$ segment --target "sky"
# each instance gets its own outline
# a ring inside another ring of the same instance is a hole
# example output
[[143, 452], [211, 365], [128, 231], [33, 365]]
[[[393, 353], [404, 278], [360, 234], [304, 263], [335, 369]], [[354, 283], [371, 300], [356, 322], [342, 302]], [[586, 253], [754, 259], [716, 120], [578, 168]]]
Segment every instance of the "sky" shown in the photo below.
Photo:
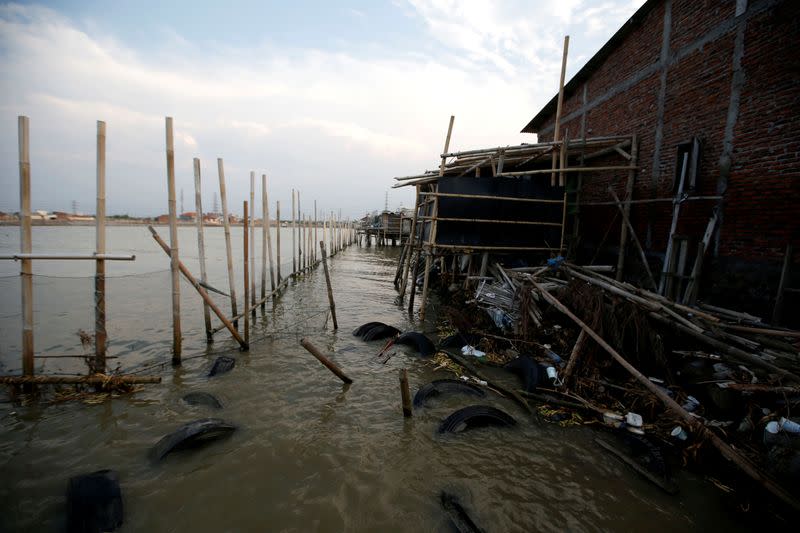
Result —
[[414, 206], [411, 188], [392, 189], [395, 176], [413, 175], [437, 167], [450, 115], [455, 115], [451, 151], [535, 141], [535, 136], [518, 132], [557, 91], [564, 35], [571, 35], [566, 79], [576, 72], [641, 5], [644, 0], [408, 0], [339, 2], [199, 1], [85, 1], [0, 4], [0, 211], [13, 212], [19, 209], [17, 115], [29, 116], [33, 210], [70, 211], [75, 201], [79, 212], [95, 212], [96, 120], [107, 122], [107, 213], [153, 216], [167, 212], [165, 116], [174, 117], [177, 205], [183, 192], [185, 211], [194, 211], [193, 157], [201, 160], [203, 208], [210, 211], [219, 188], [217, 158], [223, 158], [230, 212], [239, 213], [249, 195], [250, 171], [268, 175], [271, 210], [279, 200], [283, 219], [291, 209], [291, 188], [300, 190], [302, 210], [308, 214], [316, 199], [320, 213], [334, 211], [353, 218], [384, 207], [387, 191], [389, 208]]

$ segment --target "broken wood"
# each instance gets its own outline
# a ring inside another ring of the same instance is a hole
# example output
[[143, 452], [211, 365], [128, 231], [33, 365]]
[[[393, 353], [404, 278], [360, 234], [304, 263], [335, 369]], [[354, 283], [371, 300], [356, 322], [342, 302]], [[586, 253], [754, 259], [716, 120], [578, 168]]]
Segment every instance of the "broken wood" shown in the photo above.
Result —
[[340, 368], [327, 357], [315, 346], [307, 339], [303, 338], [300, 342], [301, 346], [314, 356], [318, 360], [335, 375], [346, 384], [350, 384], [354, 381], [348, 377]]

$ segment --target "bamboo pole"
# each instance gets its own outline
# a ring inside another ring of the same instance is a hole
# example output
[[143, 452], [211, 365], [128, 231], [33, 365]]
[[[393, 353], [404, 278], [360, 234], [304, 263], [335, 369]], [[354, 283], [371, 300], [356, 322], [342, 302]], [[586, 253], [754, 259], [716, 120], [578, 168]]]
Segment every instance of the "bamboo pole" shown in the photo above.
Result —
[[[318, 242], [318, 233], [317, 204], [317, 200], [314, 200], [314, 224], [313, 239], [311, 243]], [[316, 265], [318, 258], [317, 251], [315, 246], [312, 246], [314, 261]]]
[[[226, 247], [227, 268], [229, 284], [229, 291], [231, 303], [231, 316], [237, 316], [236, 287], [233, 267], [231, 235], [227, 199], [223, 159], [217, 158], [220, 193], [220, 196], [223, 214], [223, 223]], [[234, 328], [238, 328], [238, 321], [234, 319], [233, 324]]]
[[[344, 373], [338, 366], [327, 357], [315, 346], [307, 339], [303, 338], [300, 342], [301, 346], [314, 356], [318, 360], [335, 375], [346, 384], [350, 384], [354, 381], [346, 375]], [[323, 248], [322, 254], [324, 263], [325, 252]]]
[[[437, 217], [433, 216], [422, 216], [421, 219], [436, 222], [440, 221], [451, 222], [481, 223], [498, 224], [532, 225], [541, 226], [545, 226], [562, 227], [562, 223], [552, 222], [531, 221], [513, 220], [476, 219], [465, 218]], [[559, 203], [563, 203], [561, 200]]]
[[[242, 350], [247, 350], [248, 346], [239, 335], [233, 323], [227, 319], [219, 308], [210, 297], [204, 287], [200, 284], [180, 260], [178, 263], [180, 271], [189, 282], [197, 291], [210, 308], [237, 341], [239, 343]], [[171, 249], [163, 240], [152, 226], [147, 226], [155, 240], [167, 255], [171, 255]]]
[[[625, 199], [625, 203], [622, 209], [623, 223], [621, 228], [619, 254], [618, 259], [616, 277], [617, 281], [622, 281], [624, 272], [624, 262], [627, 243], [627, 235], [628, 229], [635, 236], [630, 221], [631, 202], [634, 188], [635, 170], [630, 170], [627, 177]], [[636, 166], [638, 159], [638, 143], [635, 133], [632, 137], [631, 159], [630, 161], [632, 166]], [[645, 267], [651, 279], [653, 279], [649, 266], [642, 250], [642, 256]], [[615, 201], [619, 200], [612, 189], [612, 191]], [[636, 238], [636, 242], [640, 250], [642, 249]], [[617, 206], [620, 207], [618, 202]]]
[[295, 191], [296, 190], [292, 189], [292, 212], [291, 216], [292, 224], [291, 222], [292, 242], [292, 276], [293, 278], [297, 270], [296, 247], [296, 238], [295, 236], [296, 226], [295, 210], [296, 208]]
[[[246, 307], [250, 301], [249, 268], [249, 238], [248, 203], [245, 199], [243, 203], [243, 266], [244, 288], [244, 301]], [[246, 309], [243, 313], [244, 323], [244, 342], [249, 345], [249, 327], [250, 323], [249, 314]]]
[[399, 378], [401, 393], [403, 415], [407, 418], [411, 418], [413, 413], [407, 370], [404, 368], [400, 370]]
[[155, 376], [117, 375], [94, 374], [92, 375], [58, 376], [0, 376], [0, 384], [18, 385], [39, 384], [92, 384], [96, 385], [115, 384], [119, 383], [124, 384], [136, 384], [157, 383], [161, 383], [161, 377]]
[[[565, 181], [565, 176], [562, 171], [559, 175], [559, 185], [564, 187], [563, 196], [561, 227], [561, 233], [559, 253], [566, 256], [565, 249], [566, 219], [567, 213], [567, 189]], [[568, 153], [567, 144], [569, 140], [569, 129], [567, 128], [564, 135], [564, 144], [559, 151], [560, 157], [560, 168], [562, 169], [566, 167], [568, 159]]]
[[[628, 217], [629, 213], [629, 204], [627, 205], [628, 209], [628, 212], [625, 211], [618, 197], [611, 187], [609, 187], [609, 191], [617, 203], [618, 209], [622, 215], [623, 221], [623, 225], [629, 229], [631, 237], [640, 255], [641, 260], [648, 275], [649, 280], [653, 289], [657, 291], [657, 286], [652, 273], [644, 251], [638, 238], [636, 233], [633, 228]], [[624, 263], [624, 250], [621, 250], [617, 265], [617, 281], [620, 281], [619, 270]]]
[[[105, 202], [106, 190], [105, 184], [106, 170], [106, 123], [102, 121], [97, 121], [96, 162], [96, 254], [105, 254], [106, 248], [106, 206]], [[107, 346], [105, 283], [105, 259], [98, 259], [94, 262], [96, 266], [95, 283], [95, 360], [92, 366], [94, 372], [105, 372], [106, 366], [106, 344]]]
[[[565, 77], [569, 43], [569, 37], [567, 34], [564, 39], [560, 78], [554, 127], [554, 132], [553, 141], [559, 141], [560, 125], [563, 101]], [[558, 154], [553, 150], [552, 157], [551, 187], [556, 185], [556, 174], [555, 172], [557, 159], [565, 147], [562, 145], [558, 145]]]
[[785, 291], [793, 254], [793, 247], [791, 243], [787, 244], [787, 245], [778, 286], [772, 318], [772, 323], [778, 325], [781, 321], [784, 296]]
[[673, 212], [669, 236], [663, 265], [659, 282], [659, 288], [658, 293], [664, 295], [665, 291], [669, 268], [671, 261], [673, 249], [674, 236], [676, 231], [680, 210], [681, 204], [678, 200], [683, 194], [685, 184], [685, 180], [687, 172], [688, 157], [689, 153], [685, 153], [683, 159], [679, 183], [675, 198], [676, 200], [673, 205]]
[[277, 269], [276, 268], [277, 281], [279, 285], [282, 281], [281, 270], [281, 233], [282, 225], [281, 227], [280, 208], [280, 201], [276, 201], [276, 224], [277, 228], [276, 233], [276, 263]]
[[[420, 319], [424, 321], [427, 303], [429, 287], [429, 280], [433, 255], [435, 251], [437, 223], [436, 220], [431, 220], [431, 226], [429, 235], [428, 248], [426, 258], [426, 263], [423, 281], [423, 287], [422, 298], [420, 306]], [[443, 153], [448, 152], [451, 138], [455, 115], [451, 115], [448, 127]], [[438, 217], [438, 197], [434, 195], [434, 200], [432, 210], [432, 217]], [[446, 159], [442, 156], [439, 173], [440, 178], [444, 174]], [[438, 193], [438, 183], [435, 187]]]
[[297, 239], [297, 245], [298, 249], [297, 254], [298, 261], [297, 268], [298, 273], [303, 267], [303, 260], [304, 256], [302, 250], [303, 243], [302, 240], [301, 207], [300, 196], [300, 192], [298, 189], [297, 194], [297, 208], [296, 217]]
[[173, 117], [166, 117], [166, 154], [168, 189], [170, 244], [172, 295], [173, 332], [173, 352], [172, 359], [173, 365], [180, 365], [182, 339], [180, 317], [180, 294], [179, 261], [175, 183], [173, 126]]
[[[29, 118], [25, 116], [18, 116], [19, 165], [20, 187], [20, 253], [29, 255], [32, 251], [32, 232], [30, 191], [31, 179], [29, 148]], [[21, 264], [21, 295], [23, 330], [22, 335], [22, 359], [23, 375], [32, 377], [34, 373], [33, 301], [32, 270], [32, 263], [30, 259], [22, 259]]]
[[[273, 259], [269, 205], [268, 186], [266, 174], [262, 174], [262, 191], [263, 205], [262, 209], [264, 214], [264, 226], [265, 241], [262, 240], [262, 244], [266, 249], [268, 258], [271, 290], [275, 291], [276, 282], [273, 264]], [[264, 287], [265, 283], [264, 274], [262, 274], [262, 300], [265, 296], [265, 292]], [[281, 230], [278, 226], [278, 232]], [[262, 263], [263, 261], [263, 253], [262, 255]], [[265, 308], [262, 305], [262, 310]]]
[[[256, 313], [254, 304], [256, 300], [255, 259], [255, 172], [251, 170], [250, 175], [250, 200], [248, 204], [251, 211], [251, 220], [248, 226], [250, 231], [249, 240], [249, 266], [248, 273], [250, 280], [250, 295], [249, 304], [252, 309], [252, 318], [255, 319]], [[244, 305], [248, 305], [248, 301], [246, 297]]]
[[334, 330], [338, 330], [338, 325], [335, 310], [335, 305], [329, 272], [327, 263], [326, 252], [324, 241], [320, 241], [321, 256], [326, 280], [327, 292], [331, 313]]
[[409, 234], [406, 243], [406, 259], [404, 264], [399, 298], [401, 303], [402, 303], [406, 290], [408, 278], [410, 270], [411, 259], [414, 252], [414, 244], [419, 207], [420, 191], [420, 187], [416, 185], [415, 206]]
[[536, 282], [532, 281], [533, 285], [538, 289], [543, 298], [572, 320], [591, 337], [641, 384], [662, 401], [666, 408], [672, 411], [683, 419], [686, 425], [699, 436], [707, 438], [720, 452], [727, 459], [731, 461], [752, 478], [760, 483], [771, 493], [796, 510], [800, 510], [800, 504], [787, 492], [764, 474], [748, 459], [719, 438], [716, 434], [709, 430], [696, 418], [684, 409], [661, 389], [641, 373], [613, 348], [599, 335], [575, 315], [555, 297]]
[[474, 200], [508, 201], [551, 204], [561, 204], [562, 200], [543, 199], [531, 198], [524, 198], [484, 195], [466, 194], [450, 193], [428, 192], [422, 192], [418, 195], [426, 197], [436, 197], [459, 198]]
[[[201, 282], [207, 285], [208, 281], [206, 267], [204, 238], [201, 178], [201, 170], [199, 158], [193, 158], [195, 194], [196, 222], [198, 245], [198, 252]], [[208, 304], [204, 302], [203, 308], [204, 314], [204, 320], [207, 343], [213, 342], [213, 338], [211, 320], [211, 313]]]
[[0, 259], [5, 260], [90, 260], [95, 261], [99, 259], [107, 261], [131, 261], [135, 260], [136, 256], [131, 254], [108, 254], [86, 253], [20, 253], [0, 255]]

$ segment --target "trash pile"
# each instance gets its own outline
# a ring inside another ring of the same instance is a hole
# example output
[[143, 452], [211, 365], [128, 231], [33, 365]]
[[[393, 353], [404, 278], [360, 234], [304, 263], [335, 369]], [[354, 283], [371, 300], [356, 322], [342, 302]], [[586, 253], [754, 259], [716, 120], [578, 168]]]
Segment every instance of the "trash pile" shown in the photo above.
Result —
[[580, 411], [584, 418], [677, 451], [684, 464], [698, 464], [712, 456], [724, 458], [796, 511], [800, 506], [792, 495], [800, 486], [800, 418], [793, 410], [800, 407], [800, 332], [766, 326], [757, 316], [703, 304], [692, 307], [676, 303], [656, 293], [603, 275], [611, 268], [578, 266], [556, 257], [543, 267], [505, 268], [495, 263], [490, 269], [494, 280], [481, 280], [469, 304], [486, 310], [481, 320], [495, 327], [463, 324], [464, 311], [460, 313], [461, 324], [455, 326], [460, 337], [458, 360], [482, 361], [484, 352], [508, 355], [503, 362], [522, 379], [521, 395], [559, 408], [552, 412]]

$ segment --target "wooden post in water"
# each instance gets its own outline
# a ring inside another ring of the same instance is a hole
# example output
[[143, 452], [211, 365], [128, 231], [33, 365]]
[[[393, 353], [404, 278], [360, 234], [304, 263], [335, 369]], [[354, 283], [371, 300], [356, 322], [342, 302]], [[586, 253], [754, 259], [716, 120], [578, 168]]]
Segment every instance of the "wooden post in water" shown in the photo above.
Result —
[[[314, 200], [314, 227], [313, 242], [318, 242], [318, 232], [317, 225], [318, 227], [317, 210], [317, 202], [318, 201]], [[314, 262], [316, 265], [318, 256], [317, 254], [316, 247], [312, 246], [313, 252]]]
[[249, 271], [248, 264], [249, 246], [248, 239], [249, 235], [248, 218], [248, 201], [243, 201], [243, 243], [244, 293], [245, 309], [243, 310], [244, 326], [244, 342], [249, 345], [249, 314], [247, 311], [247, 302], [250, 302], [249, 295], [250, 290], [249, 281]]
[[329, 272], [327, 262], [325, 245], [324, 241], [320, 241], [321, 256], [323, 265], [327, 288], [327, 292], [329, 301], [334, 330], [338, 330], [338, 325], [335, 312], [335, 306]]
[[298, 273], [303, 270], [303, 265], [304, 255], [302, 250], [303, 246], [302, 232], [301, 211], [300, 196], [300, 192], [298, 189], [297, 194], [297, 214], [296, 222], [297, 232], [297, 241]]
[[[263, 227], [266, 240], [263, 243], [264, 248], [266, 248], [269, 264], [269, 269], [271, 290], [275, 291], [276, 282], [273, 261], [273, 257], [271, 237], [270, 213], [269, 208], [268, 186], [266, 174], [262, 174], [262, 190], [264, 221]], [[264, 284], [265, 286], [265, 273], [262, 276], [262, 300], [265, 295]], [[262, 311], [264, 308], [264, 304], [262, 304]], [[263, 262], [263, 253], [262, 260]]]
[[[202, 198], [201, 190], [201, 171], [199, 158], [193, 158], [195, 194], [196, 222], [198, 243], [198, 252], [200, 271], [201, 282], [207, 285], [208, 281], [206, 268], [204, 238]], [[211, 312], [208, 305], [204, 300], [204, 319], [207, 343], [213, 342], [213, 338], [211, 320]]]
[[399, 378], [401, 393], [403, 415], [407, 418], [411, 418], [413, 413], [407, 370], [404, 368], [400, 370]]
[[[250, 247], [249, 252], [250, 262], [249, 266], [250, 282], [250, 297], [249, 302], [253, 319], [255, 319], [256, 315], [255, 304], [256, 300], [255, 263], [255, 225], [253, 221], [249, 226], [250, 231], [249, 242]], [[251, 220], [255, 221], [255, 171], [250, 171], [250, 199], [249, 206], [251, 210]], [[245, 301], [248, 302], [247, 298]]]
[[[421, 320], [424, 320], [428, 298], [429, 282], [435, 243], [436, 243], [436, 233], [437, 225], [436, 218], [438, 215], [438, 196], [434, 196], [431, 224], [429, 235], [428, 247], [425, 264], [425, 268], [423, 280], [423, 290], [419, 313]], [[451, 115], [447, 132], [443, 154], [448, 152], [455, 117]], [[446, 162], [446, 158], [442, 157], [440, 168], [439, 176], [443, 176]], [[436, 185], [436, 192], [438, 192], [438, 185]]]
[[[96, 254], [106, 254], [106, 219], [105, 196], [105, 181], [106, 161], [105, 157], [106, 141], [106, 124], [102, 121], [97, 121], [96, 162]], [[93, 373], [105, 373], [106, 363], [106, 346], [107, 342], [105, 296], [105, 259], [96, 259], [95, 290], [95, 358], [92, 369]]]
[[[300, 343], [301, 345], [335, 375], [346, 384], [350, 384], [354, 381], [348, 377], [340, 368], [327, 357], [315, 346], [307, 339], [303, 338]], [[323, 248], [323, 259], [325, 254]]]
[[299, 240], [298, 247], [298, 251], [300, 259], [301, 267], [301, 271], [305, 271], [307, 265], [307, 261], [306, 232], [306, 218], [304, 214], [298, 216], [300, 221]]
[[178, 242], [175, 184], [173, 127], [173, 117], [166, 117], [166, 153], [168, 188], [169, 221], [170, 235], [170, 245], [172, 292], [173, 336], [173, 354], [172, 359], [173, 365], [181, 365], [181, 349], [182, 339], [180, 319], [180, 288]]
[[[19, 165], [20, 185], [20, 252], [29, 255], [32, 251], [32, 232], [30, 186], [31, 177], [29, 153], [29, 118], [25, 116], [18, 116], [18, 123]], [[22, 335], [22, 367], [24, 376], [33, 376], [34, 372], [33, 304], [32, 279], [32, 259], [22, 259], [20, 262], [22, 313], [23, 328]]]
[[[276, 201], [276, 227], [277, 225], [276, 234], [276, 258], [277, 268], [276, 272], [278, 285], [282, 282], [281, 270], [281, 228], [280, 205], [280, 201]], [[274, 303], [274, 297], [273, 300]]]
[[[233, 264], [230, 225], [227, 200], [223, 159], [217, 158], [220, 192], [220, 196], [223, 214], [223, 223], [226, 247], [227, 268], [229, 283], [229, 291], [231, 302], [231, 316], [235, 318], [238, 314], [237, 312], [236, 291]], [[238, 328], [238, 321], [234, 319], [233, 324], [234, 328]]]
[[292, 276], [293, 278], [297, 270], [296, 245], [296, 239], [295, 235], [296, 227], [296, 208], [295, 191], [296, 190], [292, 189], [292, 211], [291, 215], [292, 251]]
[[420, 186], [416, 184], [415, 189], [416, 193], [415, 206], [409, 235], [406, 242], [406, 256], [403, 268], [402, 280], [399, 297], [402, 303], [406, 290], [411, 261], [414, 251], [414, 244], [416, 229], [419, 206], [420, 192]]

